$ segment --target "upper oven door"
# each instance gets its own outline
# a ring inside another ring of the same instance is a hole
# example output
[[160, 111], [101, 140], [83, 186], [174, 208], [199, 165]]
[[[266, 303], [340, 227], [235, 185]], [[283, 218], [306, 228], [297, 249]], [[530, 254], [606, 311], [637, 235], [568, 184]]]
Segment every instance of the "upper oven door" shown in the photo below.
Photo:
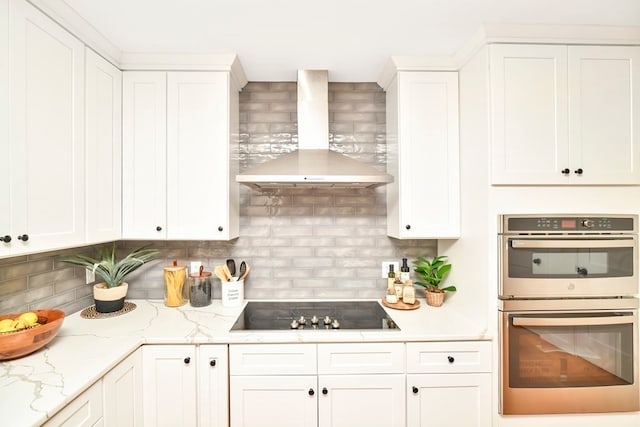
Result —
[[502, 235], [500, 243], [501, 250], [500, 261], [500, 279], [499, 294], [501, 298], [558, 298], [624, 296], [634, 296], [638, 291], [637, 260], [637, 235], [597, 236], [570, 236]]

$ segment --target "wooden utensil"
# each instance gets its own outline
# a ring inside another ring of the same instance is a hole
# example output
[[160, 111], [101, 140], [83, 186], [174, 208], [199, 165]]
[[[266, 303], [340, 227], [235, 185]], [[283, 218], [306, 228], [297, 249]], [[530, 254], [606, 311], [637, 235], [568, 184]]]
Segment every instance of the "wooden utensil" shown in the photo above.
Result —
[[226, 278], [226, 281], [231, 281], [233, 276], [230, 271], [229, 267], [225, 264], [221, 267], [223, 268], [223, 272]]
[[244, 278], [246, 278], [250, 270], [250, 268], [248, 264], [245, 262], [243, 260], [240, 266], [240, 275], [238, 279], [239, 280], [244, 280]]
[[229, 281], [224, 271], [223, 265], [218, 265], [214, 267], [214, 272], [217, 277], [222, 281]]
[[232, 259], [227, 259], [225, 263], [228, 269], [230, 274], [229, 275], [230, 277], [234, 277], [236, 273], [236, 265], [234, 260]]

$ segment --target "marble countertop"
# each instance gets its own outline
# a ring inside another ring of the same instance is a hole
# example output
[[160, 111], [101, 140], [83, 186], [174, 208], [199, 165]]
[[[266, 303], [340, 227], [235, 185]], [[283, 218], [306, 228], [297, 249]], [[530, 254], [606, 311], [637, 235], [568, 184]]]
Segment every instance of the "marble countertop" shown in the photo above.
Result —
[[407, 311], [385, 308], [401, 330], [357, 331], [327, 330], [313, 331], [286, 331], [228, 332], [243, 308], [222, 307], [220, 300], [215, 300], [210, 306], [198, 308], [187, 305], [177, 308], [164, 307], [163, 301], [133, 300], [137, 309], [120, 316], [103, 319], [83, 319], [78, 312], [68, 316], [56, 338], [46, 347], [28, 356], [11, 361], [0, 362], [0, 411], [3, 420], [14, 426], [40, 425], [104, 375], [128, 355], [144, 344], [191, 344], [210, 343], [225, 344], [248, 343], [351, 342], [400, 342], [423, 341], [485, 340], [491, 339], [484, 327], [449, 307], [434, 308], [426, 306], [424, 299], [419, 309]]

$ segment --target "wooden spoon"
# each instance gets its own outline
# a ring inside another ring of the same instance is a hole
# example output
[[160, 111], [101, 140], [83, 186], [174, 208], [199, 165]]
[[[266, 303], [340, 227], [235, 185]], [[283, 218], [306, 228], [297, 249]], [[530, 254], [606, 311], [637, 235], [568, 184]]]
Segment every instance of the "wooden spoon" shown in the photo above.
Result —
[[247, 276], [249, 274], [250, 268], [248, 264], [247, 265], [244, 261], [241, 263], [240, 270], [240, 275], [238, 279], [239, 280], [244, 280]]
[[222, 267], [225, 278], [226, 276], [226, 281], [231, 281], [233, 276], [232, 275], [230, 271], [228, 266], [225, 263]]
[[214, 272], [217, 277], [222, 281], [229, 281], [229, 280], [224, 271], [223, 265], [218, 265], [214, 267]]

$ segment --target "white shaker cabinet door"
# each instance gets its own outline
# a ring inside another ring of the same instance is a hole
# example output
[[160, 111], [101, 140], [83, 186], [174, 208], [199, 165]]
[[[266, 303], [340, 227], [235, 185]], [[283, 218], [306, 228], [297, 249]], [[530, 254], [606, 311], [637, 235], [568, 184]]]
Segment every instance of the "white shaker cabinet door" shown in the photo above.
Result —
[[458, 117], [458, 75], [454, 72], [417, 72], [398, 72], [395, 81], [387, 90], [387, 140], [388, 160], [387, 171], [394, 176], [394, 182], [387, 186], [387, 235], [402, 239], [435, 238], [457, 238], [460, 234], [459, 136]]
[[488, 427], [492, 426], [491, 373], [465, 373], [463, 374], [419, 374], [407, 375], [407, 427]]
[[318, 387], [320, 392], [318, 397], [319, 427], [348, 427], [357, 426], [380, 427], [405, 427], [405, 374], [377, 374], [375, 375], [320, 375]]
[[145, 425], [161, 427], [177, 427], [181, 426], [188, 427], [197, 426], [196, 379], [196, 347], [192, 345], [144, 345], [142, 349], [143, 379], [143, 401], [144, 421]]
[[6, 164], [10, 169], [10, 227], [12, 236], [11, 251], [15, 254], [73, 246], [85, 243], [85, 202], [84, 81], [84, 44], [25, 1], [10, 1], [9, 37], [10, 120], [9, 127], [10, 152]]
[[87, 214], [87, 243], [94, 243], [121, 239], [121, 199], [122, 163], [121, 120], [122, 72], [87, 47], [86, 52], [86, 192]]
[[132, 71], [123, 73], [123, 151], [122, 174], [123, 184], [122, 193], [123, 199], [122, 230], [123, 238], [134, 239], [166, 239], [166, 187], [167, 183], [166, 144], [166, 72], [144, 72]]
[[227, 345], [200, 345], [198, 349], [198, 383], [197, 387], [198, 399], [198, 427], [228, 427], [229, 419], [228, 372], [228, 366]]
[[568, 183], [569, 173], [569, 162], [567, 108], [567, 47], [551, 45], [491, 45], [490, 51], [491, 140], [492, 148], [492, 184], [549, 184]]
[[138, 349], [118, 364], [103, 377], [104, 411], [104, 425], [107, 427], [138, 426], [143, 426], [143, 393], [142, 370], [142, 350]]
[[282, 375], [278, 376], [230, 376], [230, 427], [316, 427], [318, 414], [317, 403], [318, 396], [316, 375]]
[[[0, 0], [0, 158], [8, 159], [10, 151], [9, 142], [9, 40], [9, 0]], [[10, 254], [11, 244], [11, 215], [10, 211], [11, 207], [10, 192], [10, 168], [5, 166], [0, 168], [0, 257]]]
[[640, 184], [640, 46], [570, 46], [568, 52], [570, 143], [570, 158], [571, 179], [573, 184]]
[[229, 73], [203, 72], [169, 72], [168, 76], [167, 117], [167, 173], [169, 178], [167, 188], [167, 238], [172, 239], [196, 239], [227, 240], [237, 236], [237, 223], [230, 224], [230, 218], [237, 217], [237, 213], [230, 216], [230, 209], [237, 204], [237, 184], [235, 180], [235, 171], [230, 171], [230, 120], [231, 110], [237, 111], [239, 107], [230, 108], [229, 99], [238, 96], [236, 91], [230, 91]]

